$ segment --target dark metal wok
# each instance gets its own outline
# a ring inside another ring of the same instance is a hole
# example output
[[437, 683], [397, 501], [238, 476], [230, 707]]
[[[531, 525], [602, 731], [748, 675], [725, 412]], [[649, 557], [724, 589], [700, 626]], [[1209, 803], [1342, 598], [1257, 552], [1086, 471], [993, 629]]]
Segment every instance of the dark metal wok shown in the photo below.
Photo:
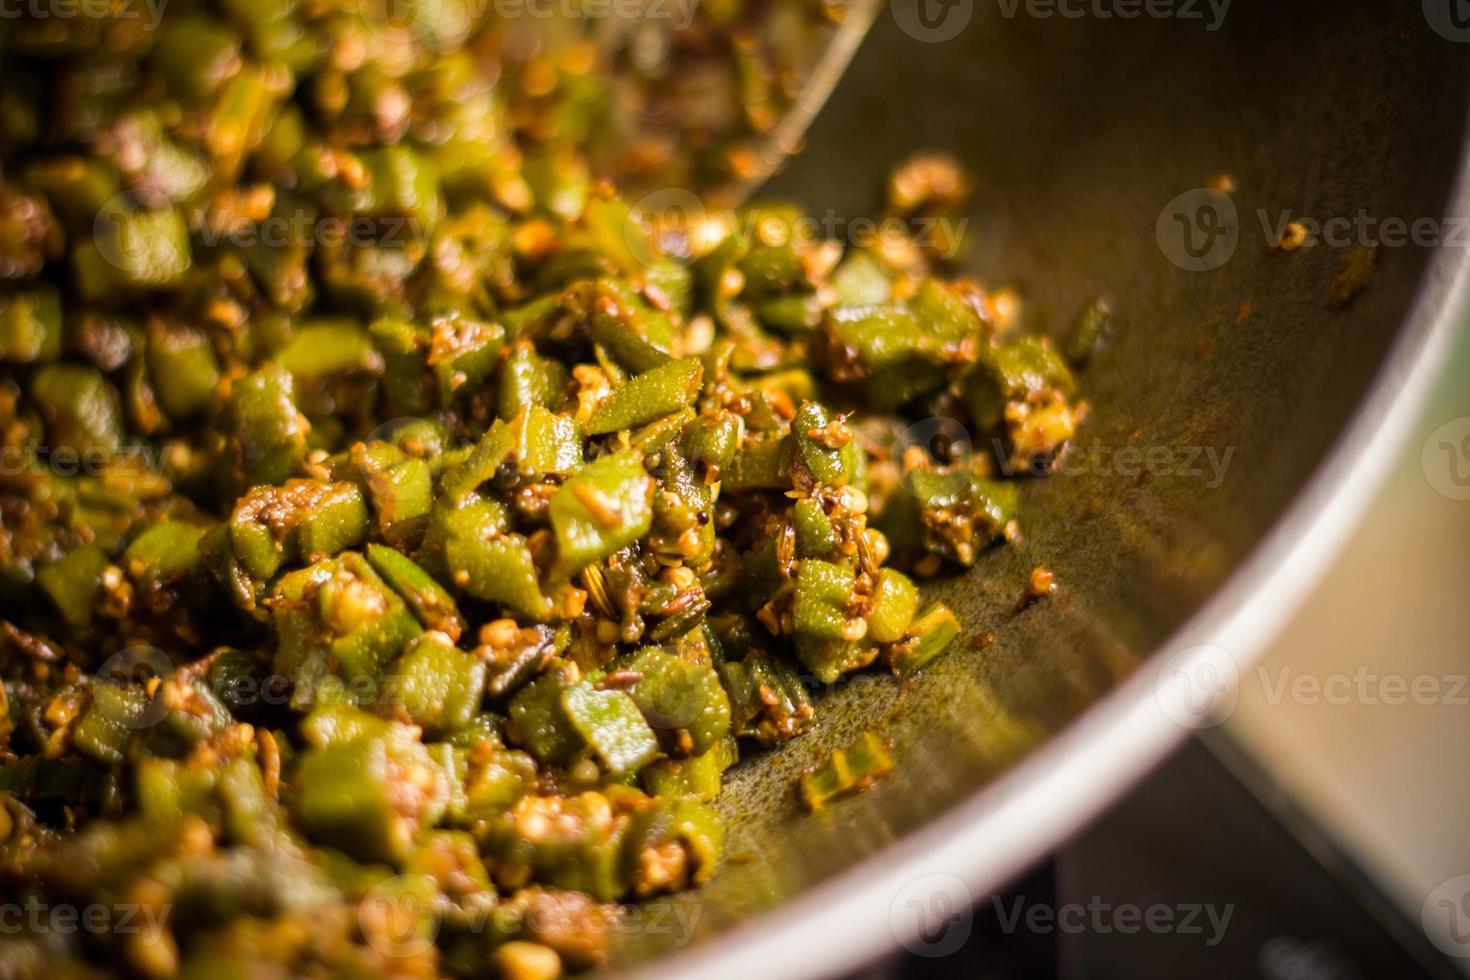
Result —
[[[1381, 247], [1372, 284], [1343, 310], [1329, 299], [1343, 248], [1272, 251], [1266, 230], [1284, 216], [1454, 220], [1436, 227], [1452, 238], [1470, 207], [1462, 180], [1470, 51], [1445, 13], [1455, 0], [1236, 0], [1217, 32], [1199, 20], [1086, 16], [1039, 19], [998, 0], [960, 0], [946, 9], [972, 12], [966, 28], [945, 44], [917, 41], [898, 26], [914, 0], [893, 0], [808, 137], [807, 147], [765, 191], [844, 219], [873, 213], [881, 175], [916, 148], [949, 149], [979, 174], [967, 268], [988, 283], [1016, 282], [1054, 330], [1095, 293], [1114, 297], [1119, 328], [1083, 380], [1093, 411], [1075, 444], [1083, 462], [1025, 487], [1023, 541], [986, 555], [969, 577], [936, 587], [970, 623], [996, 633], [993, 645], [951, 653], [904, 692], [891, 678], [857, 678], [827, 693], [818, 730], [734, 771], [721, 801], [731, 827], [725, 867], [712, 885], [631, 919], [622, 960], [660, 976], [814, 976], [850, 969], [904, 940], [923, 923], [910, 909], [985, 896], [1113, 799], [1189, 730], [1180, 693], [1248, 664], [1360, 518], [1466, 308], [1464, 245]], [[790, 790], [798, 772], [871, 725], [893, 736], [898, 770], [870, 792], [814, 817], [800, 810]], [[1220, 173], [1234, 175], [1238, 238], [1232, 258], [1215, 271], [1186, 271], [1167, 237], [1169, 203]], [[1039, 563], [1055, 570], [1060, 593], [1022, 609], [1024, 575]], [[1127, 445], [1140, 450], [1131, 466], [1116, 456]]]

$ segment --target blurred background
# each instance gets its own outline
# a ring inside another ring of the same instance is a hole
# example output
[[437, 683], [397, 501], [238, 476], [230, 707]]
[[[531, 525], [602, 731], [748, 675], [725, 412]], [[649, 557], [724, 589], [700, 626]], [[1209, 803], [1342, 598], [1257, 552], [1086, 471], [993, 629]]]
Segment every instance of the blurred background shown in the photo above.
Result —
[[[1455, 978], [1470, 972], [1470, 784], [1460, 758], [1470, 739], [1470, 602], [1466, 601], [1470, 530], [1470, 336], [1460, 338], [1431, 398], [1365, 517], [1328, 572], [1260, 661], [1240, 673], [1239, 697], [1218, 726], [1201, 731], [1101, 817], [1009, 885], [858, 974], [857, 980], [1163, 977], [1197, 976], [1283, 980], [1367, 980], [1410, 977]], [[1201, 911], [1198, 927], [1121, 929], [1123, 910]], [[1022, 914], [1039, 907], [1060, 917], [1029, 922]], [[1081, 925], [1061, 926], [1064, 909]]]
[[1343, 549], [1331, 571], [1257, 667], [1243, 673], [1239, 703], [1223, 729], [1416, 922], [1429, 894], [1444, 880], [1470, 871], [1470, 780], [1462, 763], [1470, 736], [1470, 508], [1470, 456], [1456, 421], [1470, 417], [1470, 339], [1462, 336], [1426, 412], [1362, 525]]

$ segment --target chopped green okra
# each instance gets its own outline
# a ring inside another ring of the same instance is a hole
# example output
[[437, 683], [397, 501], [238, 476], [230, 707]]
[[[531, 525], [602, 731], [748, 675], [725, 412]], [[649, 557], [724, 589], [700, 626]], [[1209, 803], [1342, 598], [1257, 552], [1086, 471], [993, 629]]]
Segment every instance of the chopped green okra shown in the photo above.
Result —
[[1035, 466], [1036, 461], [1050, 462], [1071, 438], [1078, 422], [1072, 399], [1075, 394], [1075, 379], [1060, 355], [1045, 339], [1025, 338], [1011, 345], [987, 348], [964, 380], [966, 403], [972, 418], [982, 432], [1001, 428], [1008, 442], [1009, 462], [1014, 466]]
[[902, 639], [913, 620], [919, 599], [918, 590], [912, 581], [902, 573], [890, 568], [879, 570], [873, 594], [873, 600], [867, 616], [869, 638], [878, 643], [891, 643]]
[[107, 553], [94, 544], [89, 544], [40, 569], [36, 575], [37, 582], [62, 618], [73, 629], [83, 629], [91, 622], [97, 597], [103, 591], [103, 576], [108, 565]]
[[699, 390], [702, 377], [702, 366], [697, 359], [689, 358], [669, 362], [636, 375], [597, 408], [588, 422], [589, 434], [599, 435], [640, 426], [673, 413], [692, 404]]
[[361, 860], [400, 864], [410, 856], [419, 830], [433, 822], [436, 810], [444, 805], [448, 790], [442, 771], [435, 766], [422, 745], [405, 732], [387, 734], [305, 751], [297, 765], [293, 808], [305, 834], [312, 839], [337, 848]]
[[815, 707], [795, 668], [785, 659], [752, 652], [743, 659], [725, 662], [719, 670], [732, 704], [732, 729], [739, 735], [752, 738], [767, 746], [790, 739], [811, 727], [814, 721]]
[[575, 795], [557, 796], [522, 796], [510, 809], [493, 818], [481, 832], [481, 848], [493, 857], [499, 874], [513, 873], [557, 889], [585, 892], [601, 902], [617, 901], [630, 891], [631, 884], [624, 869], [623, 851], [629, 818], [616, 810], [602, 793], [589, 791]]
[[829, 486], [839, 486], [853, 481], [858, 472], [859, 448], [855, 441], [855, 434], [844, 421], [819, 404], [809, 402], [802, 405], [791, 422], [791, 436], [801, 463], [814, 482]]
[[497, 393], [497, 415], [507, 422], [532, 405], [554, 410], [564, 398], [570, 378], [565, 367], [557, 361], [538, 355], [534, 345], [527, 341], [517, 341], [511, 346], [502, 366]]
[[426, 633], [411, 642], [393, 666], [393, 682], [389, 695], [393, 702], [402, 706], [429, 738], [446, 735], [469, 726], [479, 708], [485, 685], [486, 664], [470, 654], [455, 648], [442, 633]]
[[581, 468], [583, 464], [583, 436], [579, 426], [573, 418], [554, 413], [539, 405], [529, 405], [508, 423], [509, 432], [514, 441], [512, 456], [523, 473], [567, 475]]
[[548, 611], [549, 602], [541, 590], [539, 573], [527, 539], [523, 535], [498, 530], [501, 508], [492, 501], [477, 501], [461, 508], [444, 508], [432, 515], [424, 544], [429, 566], [443, 569], [453, 586], [471, 597], [500, 604], [515, 612], [532, 619], [542, 618]]
[[306, 432], [309, 426], [296, 407], [294, 383], [289, 373], [278, 366], [269, 366], [234, 382], [228, 404], [233, 462], [243, 477], [238, 481], [245, 489], [257, 485], [281, 482], [295, 471], [304, 457]]
[[561, 694], [562, 707], [571, 726], [609, 775], [616, 778], [635, 773], [658, 754], [658, 743], [635, 702], [623, 691], [599, 689], [593, 679], [584, 679]]
[[425, 629], [442, 633], [453, 643], [457, 641], [464, 629], [464, 621], [451, 595], [431, 576], [402, 553], [384, 545], [370, 544], [365, 548], [368, 561], [383, 579], [408, 605]]
[[61, 298], [54, 288], [42, 287], [32, 291], [0, 296], [0, 361], [23, 363], [54, 360], [61, 354], [63, 335]]
[[633, 773], [658, 755], [658, 743], [636, 704], [624, 691], [600, 688], [595, 677], [574, 680], [575, 668], [564, 664], [550, 669], [511, 700], [509, 714], [518, 737], [539, 760], [554, 765], [570, 765], [581, 753], [590, 752], [610, 776], [619, 777]]
[[161, 680], [153, 694], [149, 711], [159, 716], [157, 722], [149, 726], [146, 735], [149, 748], [160, 755], [183, 756], [227, 727], [232, 720], [229, 710], [211, 691], [207, 684], [197, 682], [186, 676], [176, 674]]
[[854, 625], [855, 620], [847, 614], [848, 604], [854, 594], [854, 576], [851, 570], [839, 565], [812, 559], [802, 560], [797, 580], [793, 613], [797, 633], [828, 639], [859, 639], [862, 631]]
[[960, 634], [961, 627], [953, 612], [943, 603], [936, 602], [913, 619], [902, 640], [896, 642], [889, 652], [889, 660], [897, 674], [908, 675], [921, 669], [944, 652]]
[[614, 670], [639, 677], [628, 688], [628, 694], [651, 726], [663, 736], [672, 754], [698, 756], [710, 751], [729, 732], [731, 715], [730, 700], [712, 666], [689, 661], [651, 646], [616, 662]]
[[203, 332], [183, 326], [158, 321], [150, 326], [147, 349], [147, 361], [149, 378], [164, 413], [173, 421], [181, 421], [201, 415], [213, 406], [221, 378], [218, 361], [208, 336]]
[[1112, 305], [1106, 297], [1099, 297], [1087, 303], [1078, 314], [1065, 341], [1063, 352], [1070, 363], [1076, 367], [1085, 366], [1109, 329], [1112, 317]]
[[631, 451], [624, 451], [595, 460], [565, 482], [551, 498], [548, 509], [556, 536], [558, 569], [569, 575], [637, 540], [649, 530], [652, 522], [652, 500], [655, 484], [648, 474], [639, 455]]
[[864, 790], [893, 769], [893, 761], [883, 741], [873, 732], [867, 730], [856, 741], [845, 748], [834, 749], [828, 759], [821, 765], [801, 775], [800, 786], [802, 799], [810, 810], [818, 811], [835, 798]]
[[276, 671], [293, 683], [292, 705], [313, 705], [328, 677], [336, 677], [356, 699], [371, 698], [376, 692], [383, 669], [421, 629], [405, 602], [382, 581], [363, 557], [352, 551], [281, 576], [272, 599], [273, 621], [280, 637], [274, 659]]
[[724, 839], [724, 829], [716, 811], [706, 804], [690, 797], [655, 797], [649, 804], [634, 811], [624, 847], [624, 862], [634, 898], [645, 898], [665, 892], [677, 891], [706, 882], [715, 872]]
[[54, 450], [64, 447], [83, 453], [117, 451], [122, 441], [122, 421], [118, 393], [100, 373], [92, 368], [68, 362], [50, 364], [40, 369], [32, 379], [31, 394], [41, 414], [49, 445]]
[[[1018, 537], [1021, 480], [1052, 469], [1087, 414], [1074, 377], [1107, 327], [1106, 305], [1089, 304], [1060, 348], [1026, 334], [1015, 296], [945, 275], [961, 243], [890, 234], [854, 247], [823, 238], [793, 204], [713, 211], [706, 193], [743, 181], [838, 20], [824, 5], [701, 4], [687, 30], [587, 32], [585, 22], [517, 25], [466, 0], [399, 12], [345, 0], [219, 0], [150, 10], [156, 16], [0, 17], [0, 457], [0, 825], [0, 880], [43, 902], [176, 910], [129, 932], [6, 937], [0, 971], [49, 976], [555, 976], [606, 967], [620, 904], [699, 886], [716, 872], [724, 834], [715, 804], [730, 766], [812, 730], [826, 707], [814, 690], [858, 671], [890, 670], [913, 684], [975, 624], [925, 597], [916, 579], [987, 562], [988, 548]], [[971, 182], [951, 160], [920, 155], [890, 181], [890, 216], [930, 219], [958, 206]], [[802, 780], [812, 807], [875, 779], [893, 764], [872, 733]]]
[[360, 542], [367, 531], [367, 515], [360, 491], [350, 483], [327, 484], [306, 480], [290, 480], [280, 487], [258, 487], [241, 498], [229, 520], [229, 543], [236, 558], [248, 573], [261, 581], [272, 578], [288, 561], [310, 561], [335, 554]]
[[720, 791], [722, 773], [739, 759], [739, 750], [736, 740], [728, 734], [703, 754], [689, 758], [660, 760], [640, 770], [640, 783], [651, 796], [686, 797], [708, 802], [713, 801]]
[[333, 467], [333, 477], [354, 482], [363, 493], [373, 513], [377, 532], [388, 543], [397, 547], [412, 547], [420, 541], [427, 525], [433, 500], [433, 470], [425, 460], [409, 456], [388, 441], [354, 444], [344, 457], [337, 458]]
[[564, 765], [570, 762], [582, 748], [584, 743], [567, 716], [562, 695], [577, 683], [575, 670], [571, 665], [558, 663], [543, 672], [540, 677], [520, 691], [511, 701], [507, 714], [514, 728], [514, 740], [523, 745], [542, 762], [554, 765]]
[[174, 207], [148, 208], [115, 197], [97, 214], [96, 237], [83, 239], [73, 248], [72, 266], [79, 293], [90, 301], [105, 300], [119, 291], [166, 289], [180, 284], [190, 272], [191, 252], [187, 227]]
[[138, 692], [108, 683], [100, 683], [91, 688], [89, 701], [71, 726], [70, 741], [78, 752], [100, 763], [115, 765], [123, 761], [128, 743], [148, 708], [146, 697]]

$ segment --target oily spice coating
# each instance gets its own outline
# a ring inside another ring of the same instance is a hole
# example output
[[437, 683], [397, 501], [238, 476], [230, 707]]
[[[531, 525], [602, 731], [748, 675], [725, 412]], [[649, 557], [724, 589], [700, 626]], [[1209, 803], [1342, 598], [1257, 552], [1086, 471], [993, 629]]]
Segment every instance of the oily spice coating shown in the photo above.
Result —
[[[677, 228], [632, 211], [577, 150], [585, 130], [549, 125], [600, 99], [587, 65], [502, 59], [502, 26], [444, 18], [422, 31], [356, 4], [179, 0], [153, 29], [125, 13], [0, 25], [0, 610], [0, 890], [23, 904], [96, 906], [112, 917], [97, 930], [36, 929], [0, 943], [0, 974], [27, 976], [552, 976], [602, 963], [621, 904], [698, 886], [716, 872], [724, 830], [713, 804], [724, 772], [746, 752], [799, 736], [820, 718], [809, 689], [865, 668], [911, 675], [943, 653], [963, 628], [948, 607], [924, 602], [912, 577], [970, 564], [1016, 529], [1017, 471], [1043, 472], [1069, 440], [1082, 412], [1069, 365], [1046, 341], [1017, 335], [1013, 300], [936, 274], [946, 247], [893, 234], [847, 245], [818, 238], [795, 208], [762, 205]], [[949, 161], [926, 156], [899, 170], [889, 190], [893, 217], [953, 207], [966, 182]], [[876, 740], [834, 769], [807, 781], [807, 799], [826, 802], [888, 769]]]

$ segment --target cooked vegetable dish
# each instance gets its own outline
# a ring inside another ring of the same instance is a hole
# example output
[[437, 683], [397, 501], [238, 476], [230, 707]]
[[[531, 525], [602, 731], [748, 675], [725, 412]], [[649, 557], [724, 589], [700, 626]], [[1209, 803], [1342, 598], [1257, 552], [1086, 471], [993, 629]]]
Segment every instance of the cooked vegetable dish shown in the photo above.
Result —
[[[1068, 362], [1045, 341], [1020, 335], [1014, 297], [946, 276], [935, 243], [887, 234], [858, 244], [822, 240], [792, 206], [760, 205], [679, 222], [632, 208], [603, 177], [721, 179], [731, 172], [729, 144], [773, 113], [752, 10], [702, 10], [692, 39], [737, 39], [699, 70], [728, 81], [745, 122], [706, 132], [708, 151], [640, 155], [632, 167], [605, 149], [620, 111], [656, 120], [673, 82], [646, 82], [630, 108], [586, 44], [507, 55], [504, 26], [445, 2], [425, 29], [337, 0], [173, 0], [153, 25], [140, 4], [0, 22], [0, 891], [32, 924], [0, 940], [0, 976], [554, 976], [601, 963], [620, 905], [697, 886], [717, 871], [723, 832], [715, 802], [725, 769], [821, 722], [810, 690], [862, 669], [918, 673], [972, 625], [922, 597], [914, 579], [969, 565], [1016, 529], [1017, 475], [1043, 472], [1071, 436], [1082, 409]], [[956, 204], [963, 177], [943, 158], [919, 157], [894, 174], [890, 215], [935, 214]], [[893, 764], [871, 735], [802, 783], [812, 806], [870, 782]], [[1094, 310], [1067, 356], [1080, 363], [1102, 326]], [[96, 918], [88, 927], [57, 928], [61, 908]]]

